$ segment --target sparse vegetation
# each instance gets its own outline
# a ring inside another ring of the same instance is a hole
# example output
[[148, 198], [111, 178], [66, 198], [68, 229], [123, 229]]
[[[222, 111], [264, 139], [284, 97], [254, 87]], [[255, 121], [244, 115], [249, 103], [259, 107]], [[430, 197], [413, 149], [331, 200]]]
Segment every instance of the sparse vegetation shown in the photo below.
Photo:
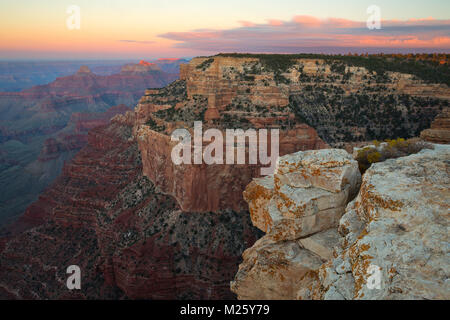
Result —
[[442, 83], [450, 86], [450, 68], [449, 63], [450, 59], [450, 55], [446, 54], [409, 54], [405, 55], [399, 54], [388, 55], [382, 54], [367, 55], [369, 54], [355, 55], [351, 54], [347, 55], [298, 54], [257, 54], [235, 53], [224, 53], [217, 56], [244, 58], [259, 58], [266, 71], [281, 72], [285, 72], [296, 63], [296, 59], [322, 59], [333, 67], [333, 71], [343, 73], [345, 69], [344, 64], [350, 66], [363, 67], [371, 72], [375, 72], [381, 76], [386, 72], [390, 71], [411, 74], [424, 81], [432, 83]]
[[210, 65], [214, 62], [214, 58], [210, 58], [204, 61], [200, 64], [196, 66], [196, 69], [202, 69], [202, 71], [204, 71], [209, 68]]
[[414, 138], [406, 140], [402, 138], [398, 138], [393, 140], [387, 139], [384, 144], [376, 140], [373, 143], [374, 147], [367, 146], [358, 151], [356, 159], [358, 163], [361, 173], [364, 173], [373, 163], [382, 162], [388, 159], [390, 159], [402, 157], [417, 153], [423, 149], [433, 149], [432, 145], [417, 138]]

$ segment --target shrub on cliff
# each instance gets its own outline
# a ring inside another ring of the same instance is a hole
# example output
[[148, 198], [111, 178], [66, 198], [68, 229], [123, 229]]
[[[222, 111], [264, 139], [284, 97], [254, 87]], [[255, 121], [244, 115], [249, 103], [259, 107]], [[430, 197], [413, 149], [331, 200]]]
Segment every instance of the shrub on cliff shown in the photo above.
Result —
[[406, 140], [402, 138], [398, 138], [392, 140], [388, 139], [383, 143], [376, 140], [373, 142], [373, 146], [367, 146], [358, 151], [356, 159], [358, 161], [360, 172], [363, 173], [370, 167], [372, 163], [382, 162], [389, 159], [402, 157], [417, 153], [423, 149], [433, 149], [432, 145], [417, 138], [413, 138]]
[[204, 71], [209, 68], [209, 67], [214, 61], [214, 59], [212, 58], [210, 58], [204, 61], [195, 68], [198, 69], [202, 69], [202, 71]]

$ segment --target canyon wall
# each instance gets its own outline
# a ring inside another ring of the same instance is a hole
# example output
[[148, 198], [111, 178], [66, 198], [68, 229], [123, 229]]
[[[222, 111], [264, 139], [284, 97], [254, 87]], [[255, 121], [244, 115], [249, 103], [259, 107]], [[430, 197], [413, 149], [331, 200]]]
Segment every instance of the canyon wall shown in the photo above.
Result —
[[[62, 174], [55, 182], [26, 212], [15, 224], [8, 234], [3, 235], [0, 251], [0, 298], [35, 299], [93, 298], [110, 299], [125, 298], [142, 299], [229, 299], [234, 297], [227, 284], [236, 271], [243, 249], [252, 245], [260, 234], [252, 227], [247, 213], [228, 210], [218, 213], [194, 213], [182, 211], [174, 198], [159, 191], [151, 181], [142, 174], [142, 162], [136, 141], [133, 136], [134, 114], [129, 112], [115, 117], [110, 125], [93, 129], [89, 132], [88, 143], [64, 169]], [[67, 267], [73, 264], [80, 266], [83, 273], [82, 289], [76, 292], [67, 290], [65, 283]]]
[[[246, 164], [176, 165], [171, 162], [171, 152], [177, 142], [171, 142], [171, 133], [178, 128], [187, 128], [192, 133], [194, 121], [202, 121], [204, 131], [210, 128], [218, 128], [225, 138], [227, 129], [279, 129], [279, 153], [282, 155], [300, 150], [319, 149], [328, 146], [318, 136], [315, 130], [295, 117], [287, 108], [289, 101], [284, 89], [273, 83], [269, 85], [258, 85], [238, 75], [246, 72], [244, 68], [248, 62], [254, 62], [258, 59], [219, 58], [214, 59], [196, 58], [189, 63], [180, 67], [180, 81], [160, 90], [148, 90], [137, 106], [136, 111], [138, 122], [136, 129], [139, 147], [142, 155], [144, 172], [162, 191], [175, 197], [183, 210], [189, 211], [206, 212], [211, 211], [215, 212], [226, 209], [245, 210], [246, 205], [242, 197], [242, 191], [252, 178], [260, 176], [261, 164], [249, 164], [249, 147], [246, 148]], [[224, 141], [223, 152], [231, 145], [234, 141]], [[264, 76], [273, 82], [274, 73]], [[241, 110], [240, 103], [245, 103], [247, 110]], [[271, 150], [270, 137], [267, 150]], [[203, 146], [209, 145], [202, 142]]]
[[[87, 66], [83, 66], [74, 75], [58, 78], [49, 84], [36, 86], [17, 92], [0, 92], [0, 190], [4, 191], [0, 196], [0, 226], [6, 225], [14, 221], [60, 173], [65, 162], [70, 160], [87, 142], [86, 130], [107, 123], [111, 117], [118, 113], [125, 112], [128, 108], [133, 107], [148, 87], [160, 87], [176, 79], [177, 75], [163, 72], [156, 67], [148, 67], [132, 64], [124, 67], [121, 73], [105, 76], [94, 74]], [[123, 104], [128, 107], [116, 107]]]

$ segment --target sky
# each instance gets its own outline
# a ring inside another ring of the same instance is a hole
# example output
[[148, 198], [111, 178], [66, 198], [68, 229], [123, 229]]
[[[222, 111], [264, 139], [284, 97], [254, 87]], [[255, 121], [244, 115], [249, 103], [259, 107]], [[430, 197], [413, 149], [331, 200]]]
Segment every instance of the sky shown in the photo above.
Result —
[[[144, 0], [0, 0], [0, 59], [143, 59], [188, 57], [216, 54], [222, 52], [256, 52], [279, 53], [322, 52], [330, 53], [361, 52], [450, 52], [450, 0], [369, 0], [341, 0], [337, 1], [313, 0], [278, 0], [274, 1], [234, 0], [221, 1], [209, 0], [166, 0], [162, 1]], [[379, 9], [380, 29], [367, 27], [367, 20], [377, 18], [376, 11], [366, 12], [373, 4]], [[79, 8], [79, 21], [76, 10], [67, 11], [72, 6]], [[76, 29], [76, 21], [81, 22]]]

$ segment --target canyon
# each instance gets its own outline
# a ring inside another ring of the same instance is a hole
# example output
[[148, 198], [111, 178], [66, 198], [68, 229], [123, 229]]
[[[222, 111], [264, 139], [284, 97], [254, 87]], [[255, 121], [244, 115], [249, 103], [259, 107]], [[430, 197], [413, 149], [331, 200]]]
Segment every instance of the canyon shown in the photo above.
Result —
[[177, 78], [178, 74], [170, 74], [163, 71], [155, 63], [152, 68], [141, 64], [129, 64], [122, 67], [121, 73], [109, 75], [96, 75], [86, 66], [82, 66], [74, 75], [58, 78], [49, 84], [36, 86], [17, 92], [0, 92], [0, 189], [5, 190], [0, 197], [0, 225], [6, 225], [15, 220], [60, 173], [65, 162], [70, 160], [86, 143], [86, 132], [95, 126], [108, 123], [111, 117], [134, 106], [147, 88], [163, 86]]
[[[361, 298], [361, 281], [359, 273], [346, 270], [342, 279], [326, 269], [328, 263], [338, 264], [339, 255], [351, 257], [351, 263], [359, 268], [362, 256], [351, 248], [367, 248], [359, 239], [368, 235], [354, 231], [346, 238], [346, 230], [359, 230], [372, 222], [366, 217], [374, 207], [389, 210], [405, 200], [389, 198], [386, 194], [365, 200], [378, 187], [384, 193], [382, 178], [377, 178], [380, 185], [366, 181], [394, 160], [398, 169], [390, 169], [389, 181], [395, 187], [396, 174], [408, 176], [408, 160], [401, 158], [373, 165], [361, 178], [357, 163], [342, 147], [375, 139], [418, 136], [448, 105], [450, 91], [445, 83], [431, 81], [395, 69], [378, 71], [358, 64], [365, 60], [346, 60], [339, 56], [222, 54], [217, 56], [195, 58], [180, 67], [180, 78], [161, 88], [147, 88], [132, 111], [121, 109], [107, 124], [97, 127], [89, 116], [75, 115], [71, 120], [80, 130], [89, 129], [87, 143], [71, 161], [66, 162], [59, 177], [0, 238], [0, 297], [23, 299], [93, 299], [230, 299], [234, 298], [289, 299]], [[175, 165], [171, 159], [171, 150], [177, 143], [170, 138], [174, 130], [182, 128], [192, 133], [195, 121], [201, 121], [204, 129], [216, 129], [223, 133], [227, 129], [279, 129], [280, 154], [274, 174], [264, 177], [260, 175], [261, 164]], [[65, 288], [65, 269], [72, 264], [79, 265], [84, 272], [82, 289], [75, 292]], [[421, 157], [434, 160], [437, 168], [446, 172], [446, 148], [413, 155], [420, 164], [424, 163]], [[55, 153], [72, 145], [70, 138], [63, 144], [61, 138], [48, 141], [39, 157], [50, 160]], [[389, 211], [381, 212], [387, 222], [375, 235], [375, 244], [391, 231]], [[124, 68], [128, 76], [157, 66], [144, 63]], [[432, 176], [440, 181], [435, 192], [442, 191], [445, 200], [445, 177]], [[88, 77], [85, 82], [90, 84], [90, 71], [84, 67], [76, 77]], [[47, 89], [65, 93], [64, 87], [52, 85]], [[425, 183], [422, 171], [412, 183]], [[416, 196], [432, 200], [433, 194], [423, 193]], [[350, 207], [358, 212], [358, 221], [350, 211]], [[344, 230], [344, 224], [350, 220], [355, 223]], [[420, 204], [410, 202], [411, 209]], [[342, 243], [341, 251], [333, 249]]]

